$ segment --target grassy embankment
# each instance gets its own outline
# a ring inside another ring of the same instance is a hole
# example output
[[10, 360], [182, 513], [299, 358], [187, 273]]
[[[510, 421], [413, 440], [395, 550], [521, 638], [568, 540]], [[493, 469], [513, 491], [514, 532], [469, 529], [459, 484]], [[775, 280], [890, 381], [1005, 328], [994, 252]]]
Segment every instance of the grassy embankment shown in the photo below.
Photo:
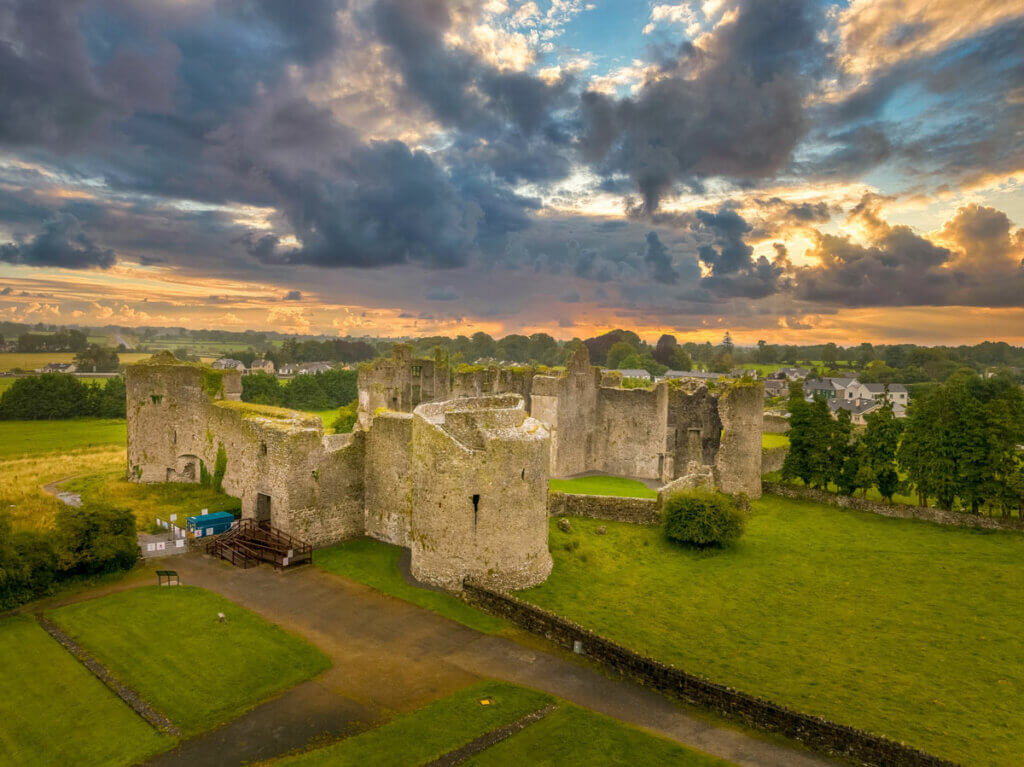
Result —
[[[1024, 749], [1024, 733], [1015, 722], [1024, 705], [1024, 604], [1024, 535], [975, 531], [883, 517], [768, 496], [755, 502], [747, 533], [735, 547], [716, 552], [700, 552], [669, 544], [660, 529], [577, 518], [569, 535], [551, 524], [552, 575], [544, 585], [519, 593], [522, 598], [567, 617], [640, 652], [779, 703], [900, 740], [963, 764], [1015, 765]], [[594, 535], [597, 525], [606, 525], [607, 535]], [[572, 537], [582, 542], [577, 549], [567, 545]]]

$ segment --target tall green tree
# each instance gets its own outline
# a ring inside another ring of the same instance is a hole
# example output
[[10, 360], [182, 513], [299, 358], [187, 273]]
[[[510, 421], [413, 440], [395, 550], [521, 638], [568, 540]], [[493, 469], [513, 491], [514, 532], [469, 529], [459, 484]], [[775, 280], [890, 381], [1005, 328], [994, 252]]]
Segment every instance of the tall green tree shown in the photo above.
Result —
[[903, 426], [895, 417], [892, 404], [887, 398], [882, 406], [866, 416], [867, 428], [862, 439], [869, 467], [881, 495], [890, 502], [898, 487], [899, 477], [896, 468], [896, 458]]

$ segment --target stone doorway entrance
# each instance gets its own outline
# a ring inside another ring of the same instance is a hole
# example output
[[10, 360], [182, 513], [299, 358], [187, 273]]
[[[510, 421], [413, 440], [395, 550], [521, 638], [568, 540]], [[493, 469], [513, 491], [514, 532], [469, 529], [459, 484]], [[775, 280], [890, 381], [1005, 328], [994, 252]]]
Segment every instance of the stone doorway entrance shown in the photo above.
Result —
[[255, 513], [254, 517], [257, 522], [262, 522], [271, 523], [271, 498], [268, 494], [258, 493], [257, 496]]

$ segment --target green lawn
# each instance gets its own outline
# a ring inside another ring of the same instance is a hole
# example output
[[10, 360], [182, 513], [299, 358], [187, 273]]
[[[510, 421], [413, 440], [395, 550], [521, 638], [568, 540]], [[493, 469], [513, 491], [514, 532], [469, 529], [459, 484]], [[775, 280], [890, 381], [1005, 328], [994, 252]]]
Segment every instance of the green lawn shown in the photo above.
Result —
[[[519, 593], [522, 598], [567, 617], [632, 648], [708, 678], [804, 711], [898, 739], [963, 764], [1015, 765], [1024, 751], [1024, 733], [1017, 720], [1024, 703], [1024, 535], [974, 531], [895, 519], [768, 496], [757, 501], [745, 537], [732, 549], [703, 553], [669, 544], [658, 528], [576, 518], [568, 535], [551, 523], [552, 575], [544, 585]], [[607, 526], [604, 537], [592, 534], [597, 525]], [[582, 543], [577, 549], [567, 545], [572, 537]]]
[[310, 415], [313, 415], [319, 418], [323, 424], [325, 430], [329, 430], [338, 416], [339, 410], [341, 408], [335, 408], [331, 409], [318, 411], [303, 411]]
[[0, 621], [0, 764], [24, 767], [46, 767], [53, 765], [107, 766], [133, 764], [172, 745], [173, 739], [159, 734], [111, 692], [29, 617], [14, 617]]
[[[220, 596], [195, 587], [160, 588], [153, 585], [63, 607], [47, 614], [100, 660], [113, 673], [181, 727], [186, 734], [193, 734], [234, 718], [268, 696], [315, 675], [330, 665], [328, 658], [316, 648]], [[221, 611], [227, 618], [222, 624], [217, 618]]]
[[314, 551], [313, 564], [325, 570], [346, 577], [423, 608], [431, 610], [457, 622], [484, 633], [498, 633], [509, 626], [505, 621], [477, 610], [449, 594], [411, 586], [404, 580], [398, 565], [401, 548], [370, 539], [363, 538], [353, 540], [331, 547]]
[[560, 767], [566, 765], [586, 765], [590, 767], [648, 765], [677, 765], [681, 767], [726, 767], [729, 763], [703, 753], [694, 751], [662, 738], [588, 710], [564, 704], [548, 716], [508, 739], [491, 747], [465, 763], [482, 767]]
[[[382, 726], [315, 751], [273, 762], [276, 766], [305, 767], [352, 765], [357, 767], [413, 765], [423, 764], [459, 747], [487, 732], [515, 721], [553, 701], [550, 696], [530, 689], [499, 682], [484, 682], [472, 686], [410, 714], [401, 716]], [[481, 705], [481, 699], [491, 700], [490, 705]]]
[[762, 448], [769, 449], [780, 447], [788, 447], [790, 443], [787, 434], [762, 433]]
[[394, 767], [423, 764], [466, 744], [485, 733], [501, 727], [553, 702], [560, 706], [548, 716], [466, 762], [475, 765], [586, 765], [593, 767], [608, 765], [680, 765], [686, 767], [725, 767], [729, 764], [600, 715], [559, 701], [544, 693], [506, 683], [490, 681], [476, 684], [375, 729], [338, 742], [328, 747], [272, 762], [277, 767], [319, 767], [351, 765], [361, 767]]
[[30, 453], [46, 452], [115, 444], [126, 445], [126, 423], [124, 419], [79, 418], [67, 420], [0, 421], [0, 458]]
[[566, 493], [649, 498], [657, 498], [657, 491], [647, 487], [640, 481], [618, 477], [597, 475], [570, 479], [551, 479], [549, 483], [550, 490]]
[[132, 510], [139, 529], [153, 529], [157, 518], [169, 521], [172, 514], [178, 515], [175, 524], [184, 528], [186, 517], [199, 514], [204, 507], [211, 513], [222, 511], [238, 511], [242, 505], [239, 499], [200, 484], [176, 483], [158, 483], [148, 484], [132, 482], [125, 479], [123, 468], [74, 479], [61, 485], [62, 490], [80, 493], [85, 503], [104, 503]]

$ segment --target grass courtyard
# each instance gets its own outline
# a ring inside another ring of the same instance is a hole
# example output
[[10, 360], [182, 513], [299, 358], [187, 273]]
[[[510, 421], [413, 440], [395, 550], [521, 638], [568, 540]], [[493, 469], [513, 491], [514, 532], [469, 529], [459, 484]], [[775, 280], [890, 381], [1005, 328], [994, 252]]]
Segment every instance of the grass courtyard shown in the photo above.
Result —
[[556, 703], [559, 707], [543, 719], [471, 758], [466, 764], [503, 766], [584, 764], [593, 767], [609, 765], [642, 765], [671, 764], [683, 767], [727, 767], [727, 763], [608, 718], [571, 705], [534, 690], [505, 683], [489, 681], [476, 684], [375, 729], [316, 750], [272, 762], [276, 767], [320, 767], [350, 765], [361, 767], [393, 767], [397, 765], [424, 764], [465, 745], [481, 735], [511, 723], [549, 704]]
[[[195, 587], [160, 588], [151, 585], [63, 607], [46, 614], [125, 683], [191, 735], [234, 718], [270, 695], [316, 675], [329, 666], [329, 659], [314, 647], [222, 597]], [[227, 616], [222, 624], [218, 619], [218, 612]]]
[[788, 436], [784, 434], [764, 433], [762, 435], [762, 447], [766, 449], [771, 449], [781, 447], [788, 447], [790, 443]]
[[[634, 649], [714, 680], [795, 708], [891, 737], [964, 764], [1016, 765], [1024, 748], [1024, 735], [1014, 716], [1024, 707], [1024, 535], [947, 528], [766, 496], [755, 502], [745, 537], [731, 549], [703, 553], [669, 544], [658, 528], [575, 518], [569, 535], [551, 524], [552, 575], [545, 583], [518, 596], [573, 620]], [[565, 546], [573, 537], [582, 543], [576, 550]], [[593, 534], [598, 525], [606, 525], [606, 536]]]
[[331, 547], [314, 551], [313, 556], [314, 565], [329, 572], [346, 577], [423, 608], [431, 610], [457, 622], [484, 633], [496, 634], [509, 626], [501, 619], [479, 611], [449, 594], [411, 586], [405, 581], [399, 568], [401, 548], [367, 538], [353, 540]]
[[640, 481], [615, 476], [595, 475], [570, 479], [550, 479], [549, 484], [550, 490], [564, 493], [628, 497], [657, 498], [657, 491], [649, 488]]
[[0, 618], [0, 711], [0, 764], [39, 767], [74, 764], [84, 767], [133, 764], [173, 745], [173, 739], [159, 734], [112, 693], [29, 617]]

